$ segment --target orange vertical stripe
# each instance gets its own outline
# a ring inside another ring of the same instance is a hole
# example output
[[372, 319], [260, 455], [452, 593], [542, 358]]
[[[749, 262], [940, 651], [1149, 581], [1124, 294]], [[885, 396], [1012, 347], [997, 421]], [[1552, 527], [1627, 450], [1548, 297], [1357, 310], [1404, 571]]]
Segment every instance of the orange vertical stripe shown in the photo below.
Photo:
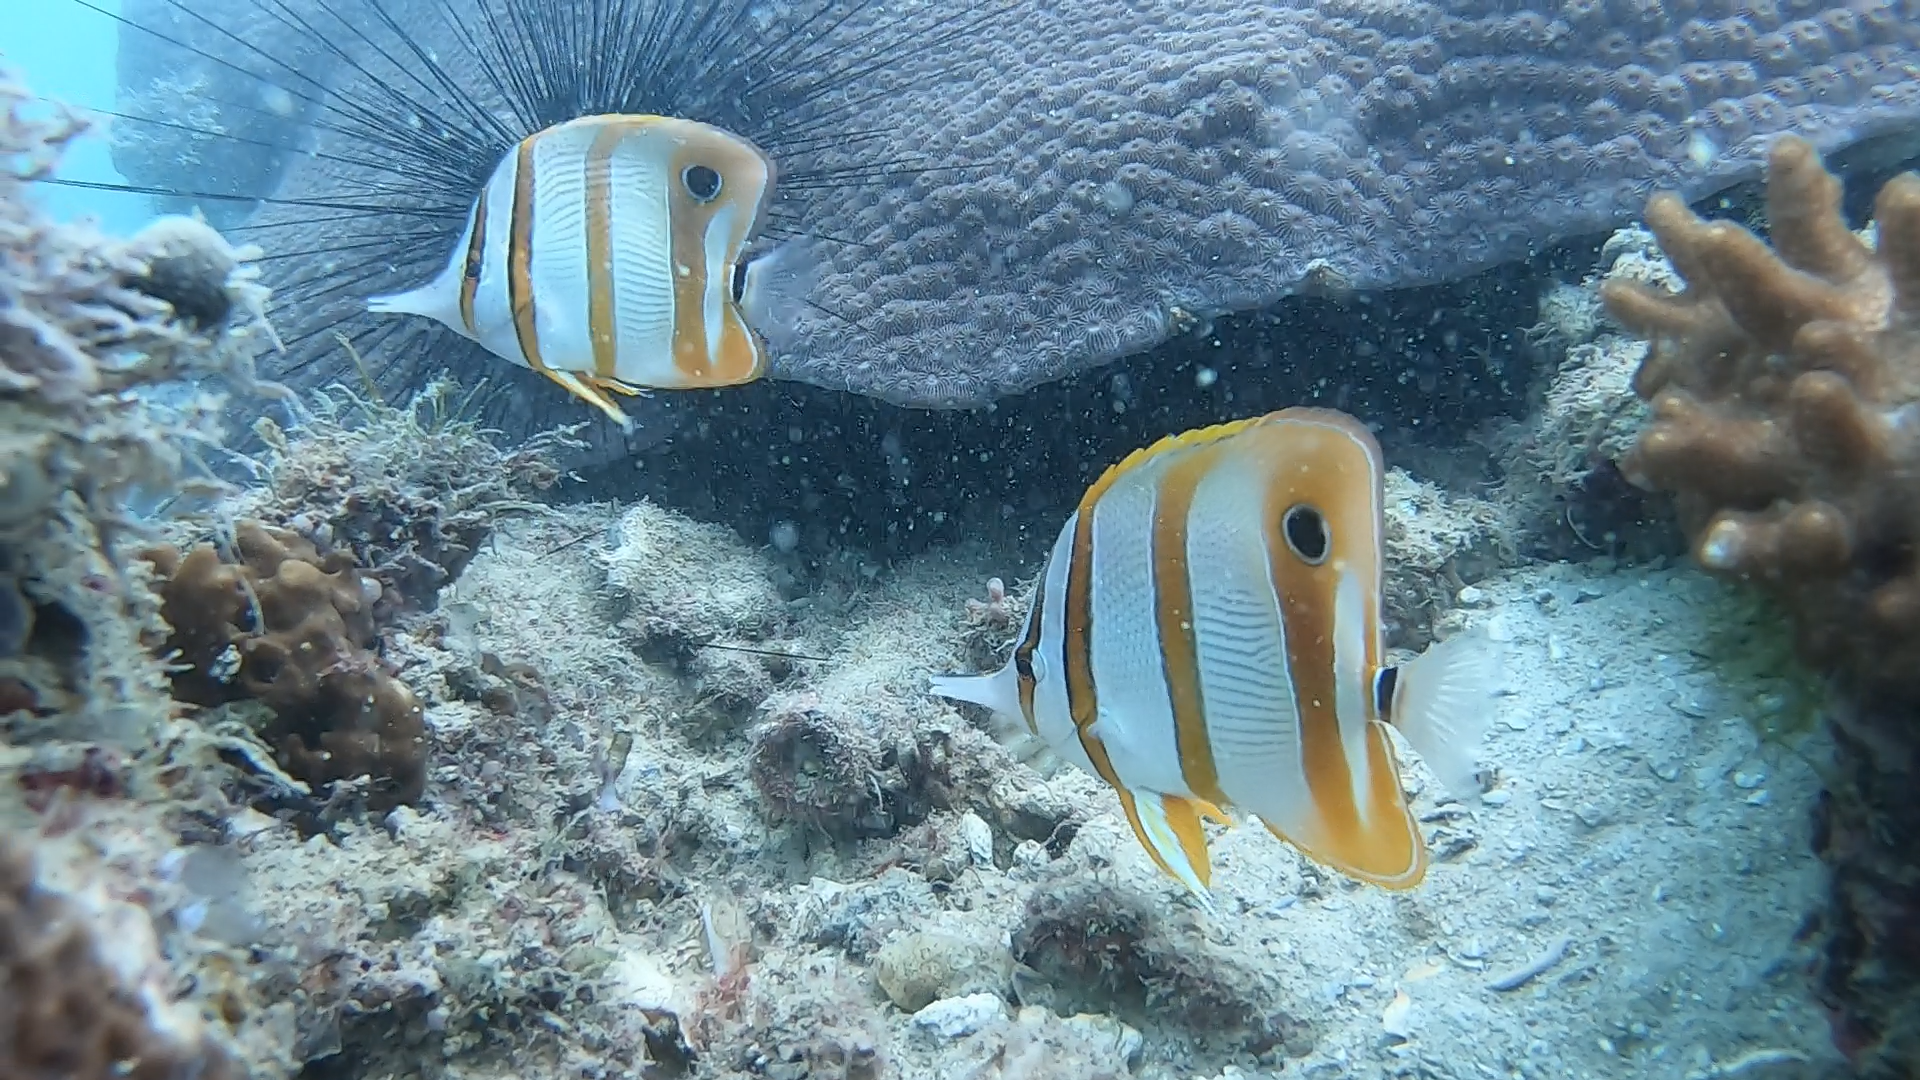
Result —
[[614, 379], [617, 364], [616, 339], [617, 318], [614, 299], [612, 265], [611, 174], [612, 156], [627, 132], [621, 124], [603, 124], [596, 131], [585, 161], [586, 177], [585, 194], [589, 333], [596, 375], [604, 379]]
[[1163, 675], [1168, 688], [1181, 771], [1189, 791], [1215, 804], [1227, 802], [1220, 788], [1205, 718], [1205, 708], [1198, 670], [1197, 639], [1192, 619], [1192, 587], [1187, 554], [1188, 524], [1197, 488], [1205, 474], [1219, 462], [1216, 442], [1170, 460], [1157, 485], [1152, 524], [1151, 544], [1157, 635]]
[[710, 346], [705, 325], [705, 301], [708, 288], [730, 288], [730, 282], [709, 282], [706, 267], [705, 237], [717, 207], [732, 204], [733, 196], [725, 190], [715, 202], [701, 205], [682, 188], [682, 172], [697, 160], [684, 150], [670, 158], [667, 205], [670, 242], [674, 323], [672, 361], [684, 385], [704, 387], [724, 384], [716, 378], [710, 355]]
[[[1322, 477], [1283, 468], [1272, 473], [1261, 510], [1273, 584], [1280, 599], [1288, 653], [1287, 660], [1300, 715], [1303, 769], [1327, 839], [1341, 849], [1359, 840], [1360, 819], [1351, 794], [1351, 776], [1339, 730], [1336, 706], [1332, 622], [1334, 615], [1334, 581], [1329, 560], [1318, 568], [1304, 564], [1292, 554], [1282, 533], [1282, 519], [1290, 507], [1306, 501], [1326, 510], [1328, 497], [1338, 499], [1341, 493], [1311, 481]], [[1317, 456], [1323, 451], [1310, 429], [1301, 432], [1295, 453]]]
[[1034, 589], [1029, 623], [1026, 633], [1014, 652], [1014, 660], [1018, 682], [1019, 701], [1024, 719], [1031, 733], [1039, 735], [1035, 702], [1037, 680], [1033, 665], [1033, 657], [1039, 646], [1041, 640], [1047, 590], [1046, 585], [1051, 560], [1041, 568], [1040, 577]]
[[509, 302], [519, 347], [529, 366], [539, 372], [547, 368], [541, 357], [537, 330], [535, 301], [530, 269], [532, 246], [535, 239], [533, 198], [534, 194], [534, 146], [541, 135], [537, 133], [521, 141], [518, 146], [507, 258]]
[[459, 300], [460, 316], [469, 334], [477, 336], [475, 302], [478, 288], [483, 274], [490, 184], [481, 188], [474, 210], [469, 242], [465, 256]]
[[1103, 779], [1116, 788], [1124, 787], [1114, 773], [1103, 746], [1087, 732], [1097, 717], [1097, 688], [1091, 667], [1092, 599], [1092, 526], [1094, 505], [1103, 487], [1097, 482], [1081, 503], [1070, 547], [1063, 612], [1062, 661], [1070, 716], [1085, 750]]

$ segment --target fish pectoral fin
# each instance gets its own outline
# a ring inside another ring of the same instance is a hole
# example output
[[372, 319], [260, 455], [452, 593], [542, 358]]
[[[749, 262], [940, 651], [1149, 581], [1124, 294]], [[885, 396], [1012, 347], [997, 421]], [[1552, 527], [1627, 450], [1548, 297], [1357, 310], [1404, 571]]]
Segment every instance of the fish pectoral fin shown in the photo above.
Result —
[[1477, 802], [1481, 793], [1477, 774], [1477, 751], [1495, 711], [1492, 695], [1502, 680], [1499, 646], [1485, 635], [1468, 632], [1435, 643], [1398, 671], [1390, 711], [1391, 722], [1451, 795], [1467, 803]]
[[1210, 878], [1210, 855], [1201, 822], [1202, 807], [1211, 812], [1208, 816], [1223, 817], [1212, 805], [1172, 795], [1123, 789], [1119, 793], [1123, 808], [1139, 842], [1162, 870], [1186, 886], [1210, 914], [1218, 914], [1208, 889]]
[[570, 393], [596, 407], [626, 431], [632, 431], [633, 421], [615, 404], [596, 388], [580, 378], [575, 373], [542, 366], [538, 370]]

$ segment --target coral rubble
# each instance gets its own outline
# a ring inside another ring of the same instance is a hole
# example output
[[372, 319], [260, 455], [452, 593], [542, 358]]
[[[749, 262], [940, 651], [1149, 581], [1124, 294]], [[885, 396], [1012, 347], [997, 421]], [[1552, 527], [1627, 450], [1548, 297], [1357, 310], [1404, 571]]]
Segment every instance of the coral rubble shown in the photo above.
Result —
[[1701, 566], [1757, 584], [1789, 611], [1802, 655], [1835, 681], [1832, 725], [1838, 761], [1815, 840], [1833, 873], [1821, 985], [1834, 1016], [1835, 1039], [1868, 1076], [1910, 1076], [1920, 1072], [1920, 871], [1910, 840], [1920, 829], [1911, 792], [1920, 781], [1920, 468], [1920, 176], [1905, 174], [1884, 185], [1876, 202], [1877, 244], [1870, 245], [1849, 231], [1840, 212], [1841, 187], [1805, 141], [1783, 137], [1770, 153], [1767, 195], [1772, 247], [1734, 223], [1703, 221], [1673, 195], [1655, 196], [1645, 217], [1687, 288], [1676, 296], [1620, 281], [1602, 291], [1611, 315], [1654, 343], [1634, 379], [1634, 390], [1652, 404], [1653, 418], [1621, 464], [1626, 475], [1644, 486], [1671, 492]]
[[248, 697], [267, 704], [275, 716], [264, 732], [290, 775], [315, 785], [367, 775], [374, 780], [367, 805], [378, 810], [417, 800], [424, 790], [428, 743], [420, 705], [411, 690], [382, 668], [373, 611], [383, 588], [344, 551], [322, 557], [310, 542], [290, 532], [243, 519], [234, 529], [234, 562], [224, 561], [213, 543], [202, 543], [183, 555], [165, 544], [145, 552], [161, 576], [162, 616], [173, 629], [168, 645], [180, 660], [172, 683], [178, 699], [209, 707]]
[[1310, 1029], [1276, 1005], [1272, 978], [1209, 940], [1200, 929], [1156, 913], [1145, 896], [1092, 878], [1068, 859], [1050, 867], [1050, 878], [1030, 896], [1023, 920], [1011, 939], [1014, 956], [1049, 985], [1043, 993], [1079, 1010], [1110, 1013], [1143, 1025], [1156, 1017], [1173, 1017], [1185, 1028], [1212, 1033], [1258, 1055], [1284, 1048], [1290, 1056], [1300, 1056], [1313, 1043]]
[[1390, 646], [1420, 649], [1432, 640], [1435, 621], [1453, 602], [1463, 587], [1513, 563], [1515, 557], [1513, 528], [1501, 508], [1473, 495], [1453, 493], [1394, 467], [1383, 477], [1385, 572], [1383, 611]]
[[1528, 554], [1551, 559], [1610, 558], [1643, 561], [1679, 554], [1683, 547], [1666, 500], [1628, 483], [1617, 466], [1648, 420], [1648, 406], [1633, 392], [1633, 374], [1646, 355], [1647, 345], [1607, 318], [1599, 294], [1607, 281], [1626, 280], [1662, 286], [1678, 282], [1651, 233], [1639, 227], [1619, 229], [1604, 244], [1600, 260], [1606, 268], [1577, 284], [1557, 284], [1541, 298], [1539, 324], [1528, 334], [1544, 346], [1548, 357], [1538, 399], [1526, 420], [1509, 426], [1500, 439], [1504, 476], [1499, 497], [1515, 518]]

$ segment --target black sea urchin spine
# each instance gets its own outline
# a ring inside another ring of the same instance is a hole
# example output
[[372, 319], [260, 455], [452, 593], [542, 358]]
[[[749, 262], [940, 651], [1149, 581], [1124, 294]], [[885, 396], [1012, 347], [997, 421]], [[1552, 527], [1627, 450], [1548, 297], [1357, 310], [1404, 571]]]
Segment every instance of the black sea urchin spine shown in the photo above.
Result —
[[477, 191], [504, 153], [524, 136], [580, 115], [649, 112], [698, 120], [749, 137], [777, 160], [781, 177], [767, 232], [771, 240], [809, 234], [810, 209], [837, 189], [968, 164], [922, 160], [884, 131], [861, 127], [862, 107], [897, 90], [902, 57], [925, 55], [1016, 5], [990, 3], [964, 24], [941, 23], [869, 0], [811, 0], [771, 7], [727, 0], [491, 0], [470, 4], [436, 0], [127, 0], [120, 15], [85, 0], [69, 0], [122, 24], [122, 100], [114, 111], [117, 161], [130, 183], [108, 186], [206, 208], [235, 232], [263, 246], [287, 355], [264, 365], [266, 373], [300, 387], [369, 379], [389, 397], [421, 385], [441, 370], [492, 384], [479, 419], [514, 436], [581, 419], [575, 404], [528, 372], [512, 369], [436, 323], [364, 315], [366, 297], [422, 284], [443, 264]]

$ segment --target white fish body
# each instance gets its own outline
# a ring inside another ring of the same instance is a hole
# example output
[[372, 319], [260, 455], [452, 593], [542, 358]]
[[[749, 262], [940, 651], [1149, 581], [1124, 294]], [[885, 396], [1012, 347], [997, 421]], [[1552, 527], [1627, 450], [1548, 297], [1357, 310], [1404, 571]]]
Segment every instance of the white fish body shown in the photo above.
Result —
[[1316, 860], [1388, 888], [1410, 888], [1425, 875], [1427, 848], [1404, 797], [1385, 721], [1387, 715], [1448, 786], [1465, 795], [1473, 788], [1472, 750], [1485, 725], [1494, 673], [1489, 645], [1475, 638], [1446, 641], [1402, 669], [1385, 668], [1381, 627], [1383, 466], [1376, 440], [1352, 418], [1322, 409], [1291, 409], [1168, 438], [1126, 458], [1092, 486], [1056, 540], [1013, 657], [996, 675], [937, 677], [934, 693], [983, 705], [1022, 722], [1060, 756], [1108, 782], [1148, 854], [1208, 906], [1209, 857], [1200, 818], [1226, 819], [1222, 808], [1242, 809]]
[[598, 115], [571, 120], [526, 137], [504, 156], [476, 199], [460, 238], [440, 276], [418, 289], [369, 300], [369, 311], [419, 315], [439, 321], [503, 359], [540, 372], [626, 427], [630, 421], [607, 393], [631, 395], [645, 388], [713, 388], [752, 381], [767, 372], [767, 349], [746, 313], [772, 317], [744, 253], [765, 216], [775, 181], [774, 163], [750, 142], [710, 125], [653, 115]]

